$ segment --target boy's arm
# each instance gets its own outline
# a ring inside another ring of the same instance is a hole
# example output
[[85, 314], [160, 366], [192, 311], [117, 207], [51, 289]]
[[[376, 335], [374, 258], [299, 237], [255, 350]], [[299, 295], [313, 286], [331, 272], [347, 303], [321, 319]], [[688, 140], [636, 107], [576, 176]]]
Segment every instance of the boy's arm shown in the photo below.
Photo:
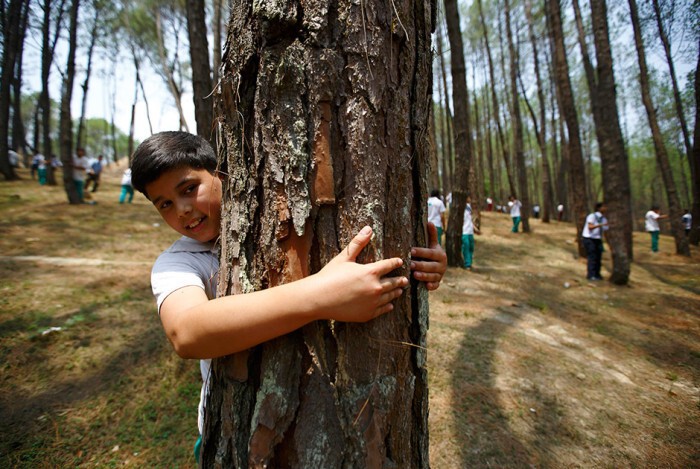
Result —
[[414, 278], [425, 283], [428, 290], [432, 291], [437, 289], [447, 268], [447, 255], [438, 242], [437, 234], [437, 230], [433, 223], [428, 222], [428, 233], [429, 237], [428, 244], [428, 248], [413, 247], [411, 251], [412, 258], [420, 258], [421, 260], [412, 260], [410, 265]]
[[370, 240], [372, 230], [366, 227], [347, 247], [318, 273], [295, 282], [248, 294], [236, 295], [209, 300], [200, 287], [184, 287], [170, 294], [161, 304], [160, 315], [166, 334], [178, 354], [184, 358], [213, 358], [238, 352], [293, 331], [314, 320], [327, 319], [350, 322], [364, 322], [394, 309], [391, 301], [400, 296], [408, 281], [405, 277], [382, 278], [387, 274], [402, 265], [401, 259], [395, 258], [364, 265], [355, 263], [355, 258]]

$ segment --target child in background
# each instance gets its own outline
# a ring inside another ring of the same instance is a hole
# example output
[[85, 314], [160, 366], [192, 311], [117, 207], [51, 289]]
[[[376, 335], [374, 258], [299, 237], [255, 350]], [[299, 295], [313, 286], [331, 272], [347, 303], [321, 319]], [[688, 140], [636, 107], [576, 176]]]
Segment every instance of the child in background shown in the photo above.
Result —
[[517, 233], [521, 219], [521, 211], [522, 203], [518, 200], [514, 194], [509, 196], [510, 215], [512, 219], [513, 225], [511, 232]]
[[651, 237], [651, 249], [654, 253], [658, 252], [658, 246], [659, 236], [660, 230], [658, 220], [668, 218], [668, 215], [661, 215], [660, 210], [658, 205], [653, 205], [650, 210], [646, 213], [645, 218], [645, 227], [646, 231], [650, 233]]
[[442, 236], [445, 225], [445, 214], [446, 208], [441, 198], [440, 190], [436, 189], [431, 191], [431, 195], [428, 201], [428, 221], [437, 227], [437, 238], [440, 245], [442, 244]]
[[467, 195], [467, 202], [464, 213], [464, 219], [462, 231], [462, 253], [464, 261], [463, 269], [472, 270], [473, 255], [475, 244], [474, 237], [474, 233], [480, 234], [480, 230], [476, 228], [473, 222], [472, 216], [471, 197]]
[[121, 191], [119, 199], [119, 203], [123, 204], [126, 198], [127, 194], [129, 195], [128, 203], [132, 203], [132, 201], [134, 194], [134, 190], [131, 181], [131, 168], [127, 168], [124, 172], [121, 181]]

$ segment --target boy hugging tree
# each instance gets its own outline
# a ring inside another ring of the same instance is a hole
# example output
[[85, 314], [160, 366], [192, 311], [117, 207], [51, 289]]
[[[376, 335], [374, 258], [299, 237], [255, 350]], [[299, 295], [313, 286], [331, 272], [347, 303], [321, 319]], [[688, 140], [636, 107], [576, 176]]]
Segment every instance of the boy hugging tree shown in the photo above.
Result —
[[[176, 353], [183, 358], [199, 358], [203, 384], [200, 398], [198, 423], [200, 435], [203, 427], [203, 413], [211, 359], [242, 351], [291, 332], [315, 320], [330, 320], [350, 322], [366, 322], [393, 309], [392, 301], [400, 296], [409, 283], [407, 277], [386, 277], [389, 273], [403, 265], [399, 257], [366, 264], [355, 263], [357, 256], [370, 241], [373, 229], [365, 226], [344, 249], [319, 272], [294, 282], [251, 293], [216, 298], [217, 275], [219, 266], [216, 243], [220, 233], [222, 188], [222, 174], [218, 173], [215, 153], [207, 141], [198, 136], [183, 132], [163, 132], [147, 138], [136, 150], [132, 159], [132, 185], [150, 200], [168, 225], [183, 236], [159, 256], [152, 269], [151, 282], [163, 328]], [[446, 267], [446, 255], [437, 242], [437, 230], [429, 223], [430, 248], [412, 248], [412, 256], [423, 260], [410, 262], [414, 278], [424, 282], [430, 291], [438, 288]]]

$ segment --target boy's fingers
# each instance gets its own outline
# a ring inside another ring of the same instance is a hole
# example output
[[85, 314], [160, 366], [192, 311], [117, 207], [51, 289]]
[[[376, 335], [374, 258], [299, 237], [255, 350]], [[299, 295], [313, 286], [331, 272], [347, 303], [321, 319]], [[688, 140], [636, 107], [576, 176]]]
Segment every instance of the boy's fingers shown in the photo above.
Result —
[[433, 282], [439, 282], [442, 278], [442, 273], [427, 273], [424, 271], [415, 271], [413, 274], [414, 278], [417, 280], [428, 283]]
[[398, 268], [402, 266], [403, 262], [401, 258], [391, 258], [387, 259], [378, 261], [373, 264], [375, 272], [381, 277]]
[[444, 255], [444, 251], [440, 249], [414, 247], [411, 251], [411, 255], [412, 257], [428, 259], [441, 260]]
[[428, 246], [432, 248], [439, 244], [438, 241], [438, 234], [436, 226], [431, 222], [428, 222], [427, 229], [428, 227]]
[[408, 279], [405, 277], [392, 277], [388, 278], [381, 279], [382, 289], [383, 292], [387, 292], [395, 289], [399, 289], [404, 287], [408, 285]]
[[365, 226], [350, 242], [341, 254], [344, 253], [347, 260], [354, 261], [362, 250], [366, 247], [369, 242], [371, 238], [372, 230], [370, 226]]
[[390, 304], [393, 300], [399, 297], [403, 293], [403, 289], [397, 288], [381, 295], [380, 300], [380, 305]]
[[444, 271], [441, 264], [437, 262], [415, 261], [411, 261], [411, 270], [423, 272], [436, 272], [440, 273]]

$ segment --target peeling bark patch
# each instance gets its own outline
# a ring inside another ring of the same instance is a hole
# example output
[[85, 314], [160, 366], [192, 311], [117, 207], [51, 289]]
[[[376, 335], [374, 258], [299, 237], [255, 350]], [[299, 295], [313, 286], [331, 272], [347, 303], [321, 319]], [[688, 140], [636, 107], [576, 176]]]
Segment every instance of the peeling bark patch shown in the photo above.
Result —
[[335, 203], [334, 177], [332, 160], [330, 146], [330, 133], [331, 107], [329, 102], [319, 102], [320, 114], [320, 118], [314, 140], [313, 158], [315, 166], [314, 183], [313, 187], [315, 203], [319, 205]]

